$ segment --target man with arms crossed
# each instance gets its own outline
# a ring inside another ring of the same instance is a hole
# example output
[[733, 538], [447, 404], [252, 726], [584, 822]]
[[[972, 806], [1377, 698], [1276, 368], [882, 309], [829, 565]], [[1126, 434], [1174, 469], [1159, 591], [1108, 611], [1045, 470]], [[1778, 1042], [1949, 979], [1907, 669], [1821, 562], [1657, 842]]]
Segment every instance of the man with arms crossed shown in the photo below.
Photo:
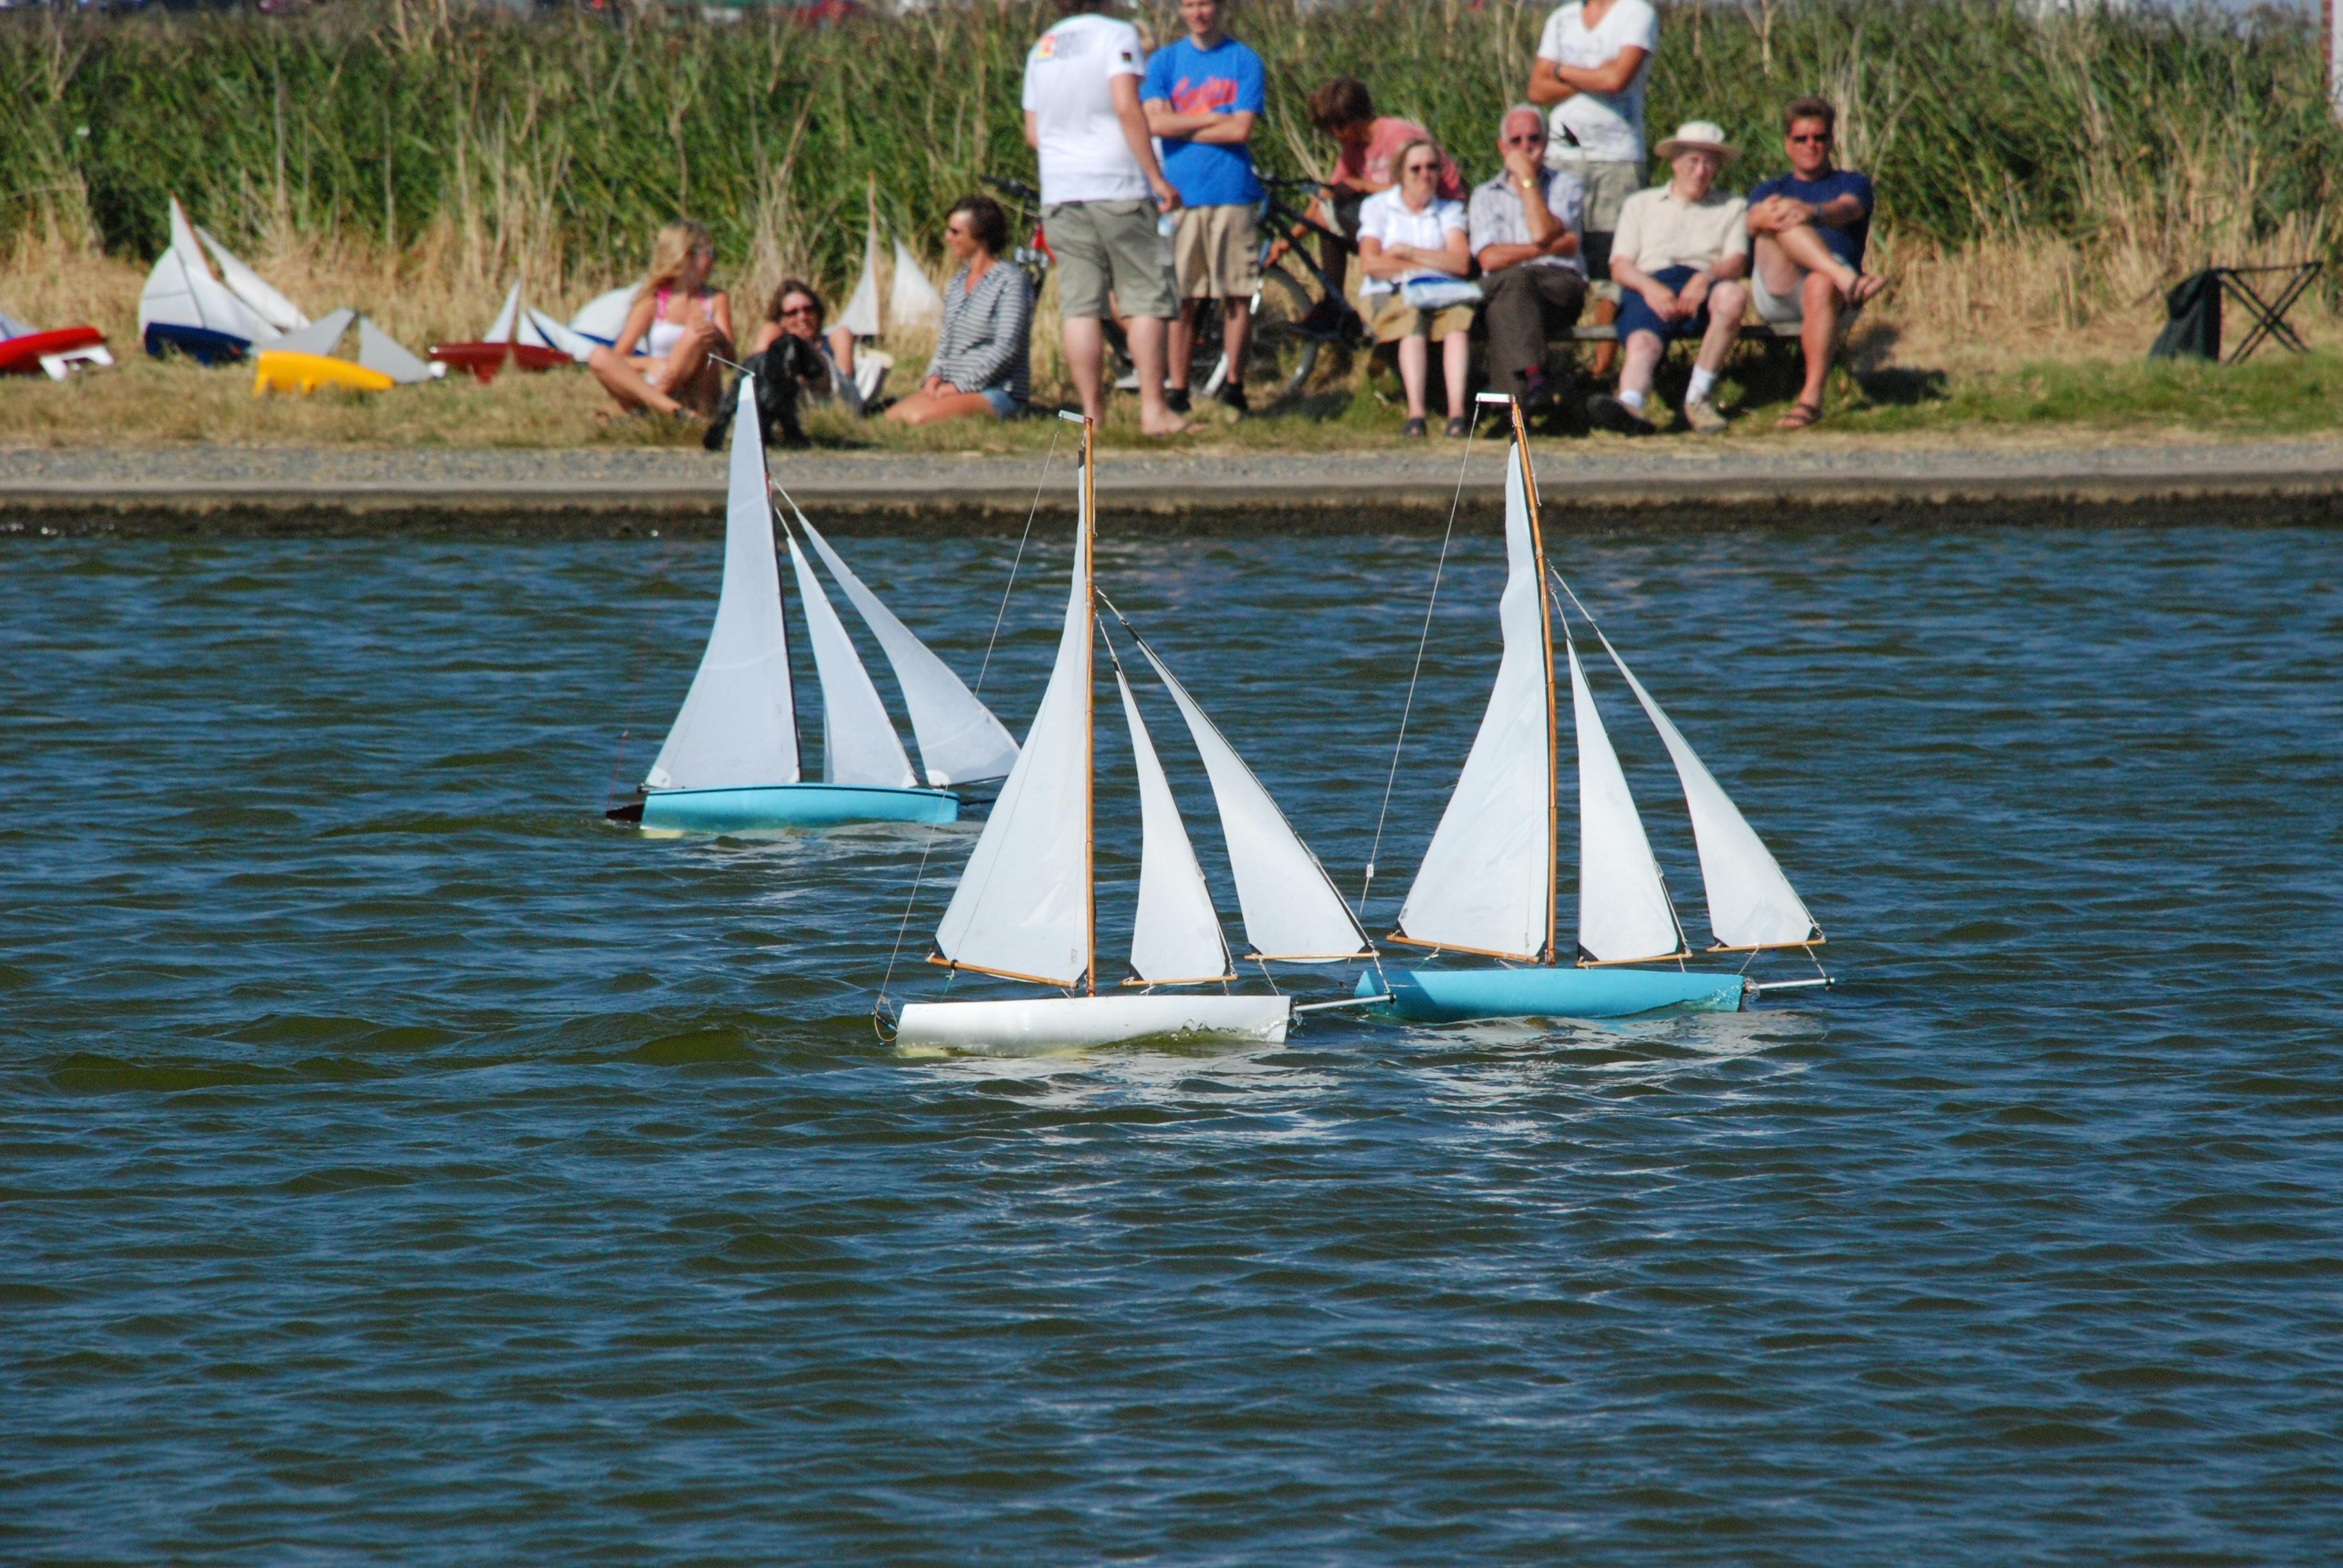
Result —
[[1058, 261], [1064, 353], [1085, 415], [1101, 424], [1105, 416], [1103, 320], [1118, 302], [1140, 384], [1142, 430], [1151, 435], [1175, 435], [1189, 428], [1164, 402], [1165, 321], [1177, 310], [1169, 244], [1157, 226], [1159, 215], [1178, 210], [1182, 199], [1157, 163], [1138, 90], [1142, 70], [1139, 35], [1131, 25], [1096, 15], [1109, 0], [1057, 0], [1064, 17], [1042, 35], [1029, 54], [1021, 95], [1026, 140], [1039, 156], [1045, 238]]
[[1693, 121], [1656, 148], [1674, 169], [1670, 185], [1633, 195], [1621, 209], [1612, 256], [1613, 276], [1626, 294], [1617, 322], [1625, 354], [1616, 397], [1599, 394], [1588, 400], [1588, 412], [1596, 424], [1627, 434], [1649, 434], [1656, 427], [1645, 410], [1656, 370], [1669, 340], [1697, 337], [1701, 344], [1683, 411], [1693, 430], [1704, 434], [1721, 433], [1727, 424], [1709, 396], [1737, 336], [1749, 293], [1742, 281], [1749, 260], [1745, 200], [1713, 190], [1717, 173], [1738, 154], [1714, 123]]
[[1867, 176], [1834, 167], [1835, 109], [1822, 98], [1804, 97], [1791, 103], [1785, 114], [1785, 141], [1792, 174], [1761, 183], [1751, 194], [1747, 225], [1754, 245], [1752, 296], [1758, 316], [1772, 325], [1800, 325], [1805, 368], [1805, 384], [1797, 403], [1776, 422], [1780, 430], [1804, 429], [1822, 418], [1824, 389], [1843, 310], [1876, 296], [1885, 279], [1861, 272], [1874, 204], [1874, 189]]
[[1242, 379], [1252, 297], [1258, 285], [1258, 241], [1255, 212], [1263, 192], [1252, 166], [1249, 141], [1255, 118], [1265, 105], [1265, 68], [1258, 54], [1222, 31], [1228, 0], [1181, 0], [1180, 10], [1189, 35], [1156, 52], [1150, 61], [1141, 96], [1151, 131], [1163, 140], [1163, 168], [1182, 199], [1173, 249], [1181, 311], [1169, 328], [1168, 405], [1177, 414], [1189, 412], [1189, 377], [1197, 316], [1205, 299], [1222, 302], [1223, 349], [1230, 367], [1220, 397], [1237, 415], [1248, 411]]
[[[1657, 15], [1647, 0], [1573, 0], [1552, 12], [1542, 35], [1527, 94], [1533, 105], [1552, 106], [1547, 162], [1576, 173], [1584, 189], [1584, 265], [1598, 296], [1595, 321], [1612, 323], [1621, 291], [1611, 286], [1609, 265], [1618, 215], [1626, 198], [1644, 188], [1645, 178], [1644, 121], [1645, 87], [1658, 41]], [[1607, 374], [1612, 363], [1610, 345], [1597, 350], [1596, 374]]]
[[1546, 126], [1536, 107], [1523, 104], [1502, 116], [1498, 139], [1504, 169], [1473, 190], [1469, 205], [1469, 241], [1483, 272], [1489, 373], [1493, 388], [1516, 396], [1529, 414], [1550, 409], [1560, 389], [1547, 383], [1543, 367], [1548, 337], [1575, 324], [1586, 296], [1579, 230], [1584, 193], [1574, 173], [1544, 167]]

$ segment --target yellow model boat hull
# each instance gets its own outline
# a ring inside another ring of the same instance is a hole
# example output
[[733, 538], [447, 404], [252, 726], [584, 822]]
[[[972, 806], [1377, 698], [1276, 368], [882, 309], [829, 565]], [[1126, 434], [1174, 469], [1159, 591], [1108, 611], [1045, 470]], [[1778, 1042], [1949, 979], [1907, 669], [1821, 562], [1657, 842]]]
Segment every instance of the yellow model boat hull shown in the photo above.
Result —
[[337, 387], [357, 391], [385, 391], [397, 384], [388, 376], [346, 359], [284, 350], [264, 349], [257, 354], [254, 392], [256, 397], [271, 390], [308, 395], [320, 387]]

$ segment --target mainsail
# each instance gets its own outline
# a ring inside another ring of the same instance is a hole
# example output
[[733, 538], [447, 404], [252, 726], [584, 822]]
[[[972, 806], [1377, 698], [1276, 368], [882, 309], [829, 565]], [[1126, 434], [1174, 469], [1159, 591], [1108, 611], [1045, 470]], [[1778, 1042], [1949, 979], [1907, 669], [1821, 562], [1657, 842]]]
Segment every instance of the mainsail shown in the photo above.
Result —
[[490, 343], [507, 343], [511, 341], [519, 315], [521, 283], [516, 277], [491, 327], [480, 341]]
[[1657, 704], [1598, 628], [1597, 636], [1659, 733], [1669, 752], [1684, 790], [1695, 837], [1712, 929], [1720, 945], [1735, 949], [1804, 945], [1818, 939], [1821, 931], [1773, 856], [1661, 707]]
[[877, 337], [881, 330], [879, 281], [880, 249], [874, 196], [867, 224], [862, 273], [836, 325], [860, 338]]
[[252, 341], [276, 336], [243, 302], [213, 276], [193, 227], [175, 196], [169, 206], [170, 244], [151, 271], [140, 298], [136, 321], [142, 333], [151, 325], [198, 328]]
[[828, 783], [899, 788], [912, 788], [917, 781], [884, 704], [805, 555], [792, 538], [789, 547], [808, 638], [813, 650], [823, 702], [824, 780]]
[[943, 300], [907, 245], [898, 236], [894, 241], [894, 269], [888, 310], [897, 329], [909, 326], [940, 327], [943, 311]]
[[1578, 945], [1583, 956], [1604, 963], [1672, 956], [1684, 946], [1634, 802], [1587, 683], [1574, 647], [1567, 647], [1579, 765], [1580, 859]]
[[1232, 978], [1230, 956], [1213, 903], [1159, 758], [1124, 674], [1119, 668], [1116, 676], [1139, 778], [1142, 830], [1141, 864], [1131, 953], [1131, 965], [1139, 978], [1151, 983], [1182, 983]]
[[1179, 708], [1204, 764], [1217, 804], [1247, 937], [1257, 958], [1294, 961], [1333, 961], [1363, 955], [1370, 950], [1365, 935], [1315, 856], [1303, 845], [1264, 786], [1144, 640], [1137, 643]]
[[997, 719], [970, 690], [958, 676], [891, 612], [832, 549], [820, 533], [798, 511], [797, 521], [815, 550], [880, 643], [901, 689], [928, 783], [935, 787], [1004, 777], [1014, 764], [1019, 748]]
[[954, 965], [1072, 987], [1093, 970], [1094, 939], [1090, 833], [1091, 765], [1092, 608], [1090, 561], [1092, 527], [1088, 471], [1078, 493], [1078, 525], [1072, 585], [1056, 660], [1039, 709], [936, 933], [939, 953]]
[[[788, 650], [761, 440], [756, 419], [733, 421], [723, 582], [714, 625], [692, 687], [645, 782], [649, 789], [690, 789], [796, 783], [799, 771]], [[743, 377], [743, 396], [754, 399], [753, 377]]]
[[1493, 689], [1476, 739], [1399, 916], [1399, 934], [1409, 941], [1527, 960], [1547, 954], [1553, 939], [1555, 789], [1551, 653], [1541, 580], [1542, 558], [1519, 442], [1510, 452], [1506, 479], [1507, 581], [1498, 604], [1503, 651]]

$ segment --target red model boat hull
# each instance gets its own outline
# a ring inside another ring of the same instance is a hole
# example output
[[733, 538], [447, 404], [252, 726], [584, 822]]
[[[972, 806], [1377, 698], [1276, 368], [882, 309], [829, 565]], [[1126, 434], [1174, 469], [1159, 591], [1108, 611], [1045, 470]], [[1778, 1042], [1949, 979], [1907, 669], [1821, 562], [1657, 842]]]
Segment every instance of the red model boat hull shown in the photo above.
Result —
[[94, 327], [81, 326], [38, 332], [0, 341], [0, 373], [36, 374], [41, 372], [41, 357], [103, 345], [105, 334]]
[[513, 348], [509, 343], [463, 342], [432, 346], [427, 352], [430, 359], [469, 373], [483, 384], [492, 381]]

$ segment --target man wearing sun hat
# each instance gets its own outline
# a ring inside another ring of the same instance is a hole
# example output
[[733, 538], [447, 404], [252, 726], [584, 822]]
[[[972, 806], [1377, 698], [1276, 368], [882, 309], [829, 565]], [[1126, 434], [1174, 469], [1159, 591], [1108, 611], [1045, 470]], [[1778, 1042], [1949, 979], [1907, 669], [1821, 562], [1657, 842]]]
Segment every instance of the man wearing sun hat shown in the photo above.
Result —
[[1684, 408], [1687, 423], [1697, 432], [1713, 435], [1726, 426], [1709, 397], [1737, 334], [1749, 297], [1745, 284], [1750, 251], [1745, 199], [1713, 189], [1718, 172], [1739, 155], [1717, 125], [1692, 120], [1655, 148], [1674, 171], [1669, 185], [1639, 192], [1623, 204], [1614, 243], [1611, 270], [1625, 294], [1616, 325], [1624, 353], [1616, 396], [1599, 395], [1588, 400], [1588, 413], [1599, 426], [1629, 434], [1649, 434], [1657, 427], [1646, 411], [1654, 375], [1670, 340], [1697, 337], [1701, 343]]

